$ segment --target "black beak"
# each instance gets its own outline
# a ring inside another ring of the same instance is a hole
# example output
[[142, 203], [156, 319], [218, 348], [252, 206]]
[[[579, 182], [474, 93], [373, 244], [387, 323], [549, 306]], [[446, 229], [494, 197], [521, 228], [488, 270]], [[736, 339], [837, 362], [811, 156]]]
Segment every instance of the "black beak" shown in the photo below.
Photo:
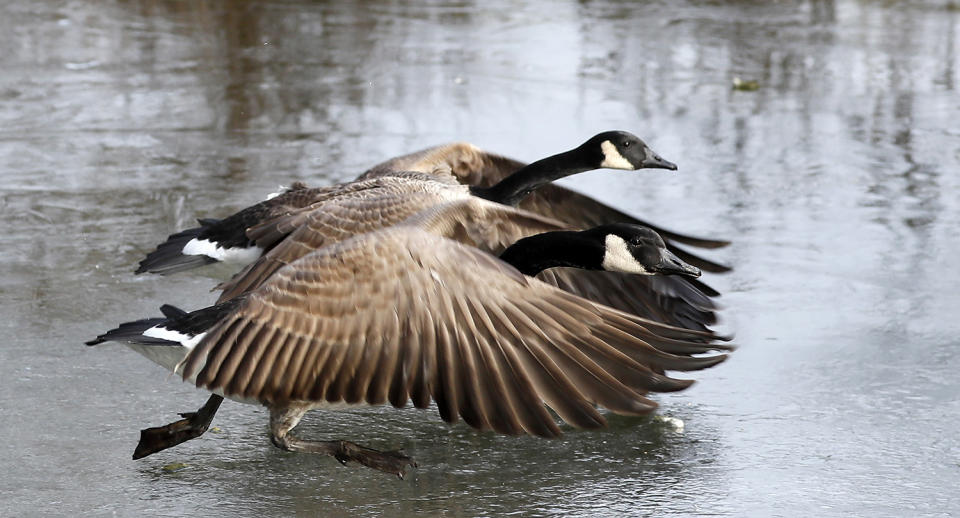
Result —
[[671, 170], [677, 170], [678, 168], [676, 164], [664, 159], [654, 152], [650, 151], [641, 163], [641, 168], [659, 168]]
[[661, 254], [661, 262], [652, 269], [656, 273], [667, 275], [678, 275], [695, 278], [700, 277], [702, 273], [700, 269], [683, 261], [667, 249], [662, 249]]

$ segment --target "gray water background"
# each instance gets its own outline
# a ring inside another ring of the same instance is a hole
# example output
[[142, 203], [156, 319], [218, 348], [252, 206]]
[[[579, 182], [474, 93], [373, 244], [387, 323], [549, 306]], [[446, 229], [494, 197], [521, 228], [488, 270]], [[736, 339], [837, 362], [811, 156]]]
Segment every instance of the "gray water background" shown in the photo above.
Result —
[[[1, 515], [240, 516], [948, 516], [960, 514], [960, 404], [958, 400], [960, 129], [960, 6], [948, 1], [695, 1], [285, 2], [16, 1], [0, 6], [0, 308]], [[385, 408], [310, 414], [298, 430], [307, 437], [350, 439], [383, 448], [404, 447], [421, 465], [404, 481], [322, 457], [283, 453], [268, 443], [264, 409], [226, 402], [214, 422], [220, 431], [138, 462], [129, 459], [141, 428], [168, 422], [207, 397], [117, 343], [88, 349], [81, 343], [122, 321], [156, 314], [160, 302], [196, 309], [215, 300], [208, 288], [227, 272], [217, 269], [166, 278], [131, 275], [137, 261], [169, 232], [192, 225], [194, 218], [228, 214], [299, 178], [317, 186], [351, 178], [381, 159], [459, 139], [526, 161], [572, 147], [601, 129], [634, 131], [681, 170], [633, 173], [597, 170], [562, 182], [667, 228], [733, 240], [731, 247], [709, 255], [735, 266], [735, 272], [705, 278], [724, 293], [724, 329], [735, 332], [740, 348], [726, 364], [692, 375], [700, 382], [683, 393], [657, 396], [663, 415], [683, 420], [682, 432], [658, 419], [613, 417], [606, 431], [571, 431], [559, 440], [501, 437], [443, 424], [434, 412]], [[759, 82], [756, 92], [731, 89], [735, 77]], [[162, 467], [176, 461], [187, 466], [170, 474]]]

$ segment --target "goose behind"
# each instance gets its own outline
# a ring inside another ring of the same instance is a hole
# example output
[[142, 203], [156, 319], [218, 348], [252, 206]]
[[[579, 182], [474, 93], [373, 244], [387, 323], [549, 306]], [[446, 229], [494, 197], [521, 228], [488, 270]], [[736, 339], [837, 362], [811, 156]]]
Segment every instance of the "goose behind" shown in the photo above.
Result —
[[[362, 181], [385, 176], [409, 176], [408, 172], [433, 172], [398, 169], [389, 170], [382, 165], [376, 174], [366, 174], [354, 181], [327, 187], [310, 189], [298, 182], [288, 190], [221, 220], [209, 218], [197, 220], [201, 225], [172, 234], [141, 262], [135, 273], [170, 274], [221, 261], [246, 264], [266, 251], [246, 235], [247, 229], [263, 222], [321, 201], [363, 188]], [[634, 170], [648, 168], [677, 169], [676, 165], [662, 158], [636, 136], [624, 131], [607, 131], [593, 137], [576, 148], [503, 173], [501, 180], [490, 185], [470, 187], [468, 193], [496, 202], [513, 206], [531, 192], [556, 179], [594, 169], [603, 168]], [[458, 183], [452, 176], [434, 175], [433, 180], [448, 178], [450, 183]]]

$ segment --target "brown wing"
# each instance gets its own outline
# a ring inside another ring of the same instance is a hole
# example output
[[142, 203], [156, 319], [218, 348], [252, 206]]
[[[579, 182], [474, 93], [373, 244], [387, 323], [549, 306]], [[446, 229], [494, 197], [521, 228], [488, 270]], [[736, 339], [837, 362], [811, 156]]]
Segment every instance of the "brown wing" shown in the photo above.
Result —
[[224, 291], [219, 301], [228, 300], [257, 287], [278, 269], [318, 249], [357, 235], [401, 223], [422, 228], [431, 233], [458, 241], [497, 255], [521, 238], [543, 232], [566, 229], [562, 223], [534, 214], [470, 196], [461, 188], [451, 189], [418, 179], [382, 178], [375, 181], [382, 187], [344, 193], [287, 216], [251, 229], [248, 233], [252, 236], [262, 236], [264, 227], [275, 235], [284, 234], [283, 240], [221, 287]]
[[[389, 182], [394, 179], [387, 180], [355, 181], [319, 188], [308, 188], [292, 189], [263, 203], [273, 203], [270, 211], [261, 213], [259, 218], [249, 224], [246, 233], [246, 237], [265, 250], [269, 249], [303, 224], [315, 209], [332, 200], [345, 197], [350, 198], [362, 197], [383, 187], [385, 182]], [[434, 177], [422, 175], [421, 178], [429, 180]]]
[[317, 201], [335, 194], [343, 189], [345, 184], [340, 184], [315, 188], [309, 188], [301, 182], [296, 182], [279, 194], [240, 211], [237, 215], [246, 215], [243, 221], [246, 228], [306, 207]]
[[[564, 421], [579, 427], [599, 427], [605, 423], [595, 404], [622, 414], [644, 414], [657, 406], [642, 395], [647, 391], [681, 390], [691, 383], [657, 374], [654, 370], [697, 370], [720, 363], [726, 356], [690, 357], [719, 347], [685, 339], [702, 340], [704, 334], [658, 325], [584, 300], [525, 276], [487, 253], [408, 227], [398, 227], [362, 236], [320, 250], [278, 271], [262, 286], [242, 299], [235, 310], [213, 327], [182, 363], [182, 375], [202, 387], [233, 397], [253, 398], [269, 404], [299, 401], [405, 405], [410, 398], [421, 409], [434, 399], [444, 420], [455, 423], [459, 416], [472, 426], [508, 434], [559, 435], [559, 430], [546, 407], [552, 408]], [[651, 345], [659, 342], [684, 352], [672, 355]]]
[[247, 231], [251, 238], [264, 239], [272, 245], [269, 251], [218, 287], [223, 290], [219, 303], [256, 288], [280, 268], [318, 249], [357, 235], [381, 229], [401, 222], [421, 211], [451, 199], [469, 196], [466, 190], [458, 186], [452, 188], [432, 182], [425, 182], [419, 179], [393, 178], [379, 178], [363, 189], [353, 189], [317, 202], [304, 209], [264, 223]]

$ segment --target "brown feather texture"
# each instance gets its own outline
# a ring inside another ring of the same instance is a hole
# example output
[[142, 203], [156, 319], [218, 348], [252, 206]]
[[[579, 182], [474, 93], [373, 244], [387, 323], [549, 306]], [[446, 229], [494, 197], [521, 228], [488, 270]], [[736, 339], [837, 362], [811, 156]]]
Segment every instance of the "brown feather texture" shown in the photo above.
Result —
[[[220, 301], [229, 300], [260, 285], [280, 268], [314, 251], [351, 237], [405, 222], [410, 225], [429, 225], [434, 232], [497, 254], [517, 240], [541, 232], [566, 228], [563, 224], [540, 216], [476, 198], [463, 186], [424, 178], [398, 175], [359, 182], [367, 185], [362, 189], [352, 189], [276, 219], [267, 221], [249, 230], [248, 235], [259, 243], [262, 236], [286, 233], [267, 253], [218, 287], [223, 290]], [[429, 215], [407, 221], [425, 210]]]
[[707, 341], [711, 334], [674, 328], [587, 301], [522, 274], [490, 254], [408, 225], [371, 233], [322, 248], [278, 270], [261, 285], [243, 296], [235, 309], [215, 325], [180, 365], [181, 375], [202, 387], [231, 397], [258, 400], [269, 406], [304, 403], [404, 404], [411, 399], [421, 408], [433, 398], [446, 422], [464, 421], [475, 428], [509, 434], [558, 435], [559, 431], [547, 407], [573, 426], [591, 428], [605, 424], [597, 405], [619, 414], [635, 415], [649, 412], [657, 406], [643, 395], [648, 391], [680, 390], [692, 383], [658, 374], [664, 370], [686, 371], [707, 368], [724, 360], [727, 355], [697, 356], [691, 355], [730, 347]]

